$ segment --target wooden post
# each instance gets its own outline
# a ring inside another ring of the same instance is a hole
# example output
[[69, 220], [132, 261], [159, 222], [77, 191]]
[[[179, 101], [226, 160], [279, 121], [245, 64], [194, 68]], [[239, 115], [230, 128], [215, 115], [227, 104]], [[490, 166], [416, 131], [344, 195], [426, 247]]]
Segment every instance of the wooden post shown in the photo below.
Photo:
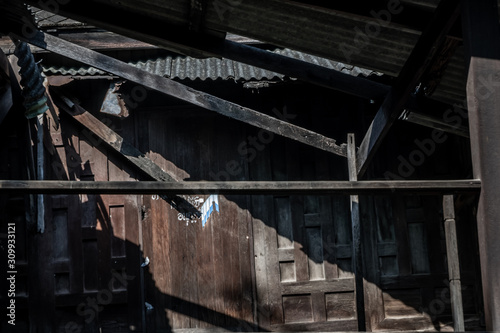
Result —
[[[353, 269], [355, 276], [356, 306], [358, 325], [358, 331], [366, 331], [366, 322], [364, 304], [363, 273], [363, 268], [361, 254], [361, 233], [360, 226], [359, 203], [359, 195], [351, 195], [350, 198], [351, 222], [352, 226], [352, 245], [353, 251], [352, 255]], [[348, 163], [349, 181], [357, 181], [356, 154], [355, 139], [354, 134], [350, 133], [348, 135], [348, 146], [347, 151]]]
[[498, 192], [500, 185], [500, 155], [498, 151], [498, 144], [500, 140], [500, 116], [497, 109], [500, 104], [500, 36], [497, 0], [462, 0], [462, 6], [463, 32], [466, 57], [466, 65], [468, 65], [467, 96], [472, 157], [474, 177], [482, 180], [482, 186], [477, 213], [478, 237], [486, 327], [487, 331], [500, 331], [500, 287], [498, 280], [500, 273], [500, 249], [498, 239], [500, 235], [500, 199]]
[[449, 283], [451, 301], [453, 322], [455, 331], [465, 331], [463, 309], [461, 287], [460, 268], [457, 241], [456, 227], [453, 195], [445, 195], [443, 198], [443, 212], [445, 232], [447, 256], [448, 265]]
[[[45, 176], [45, 170], [44, 166], [45, 162], [44, 155], [44, 114], [37, 116], [36, 120], [37, 132], [36, 150], [37, 154], [36, 167], [36, 180], [44, 180]], [[36, 231], [42, 233], [44, 232], [45, 228], [45, 209], [44, 194], [37, 194], [37, 218]]]

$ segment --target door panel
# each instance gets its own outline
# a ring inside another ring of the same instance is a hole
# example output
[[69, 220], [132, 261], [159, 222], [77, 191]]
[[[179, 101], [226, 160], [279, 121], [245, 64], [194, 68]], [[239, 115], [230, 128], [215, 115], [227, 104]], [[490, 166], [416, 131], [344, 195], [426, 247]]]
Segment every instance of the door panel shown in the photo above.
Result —
[[[321, 330], [328, 331], [357, 329], [354, 283], [353, 275], [351, 271], [351, 243], [349, 205], [347, 198], [340, 197], [294, 196], [254, 196], [252, 200], [253, 223], [256, 260], [256, 276], [259, 307], [259, 325], [270, 330]], [[314, 153], [310, 155], [306, 152], [292, 149], [283, 141], [276, 138], [271, 149], [263, 151], [255, 163], [256, 168], [250, 170], [250, 175], [253, 179], [264, 180], [292, 180], [299, 177], [313, 179], [321, 166], [314, 160]], [[266, 159], [271, 162], [266, 165]]]
[[[139, 197], [134, 195], [46, 195], [47, 233], [51, 233], [53, 238], [52, 257], [48, 259], [54, 272], [56, 312], [60, 314], [67, 313], [77, 315], [74, 323], [81, 329], [90, 332], [98, 332], [100, 327], [123, 329], [131, 327], [142, 329], [142, 299], [140, 271], [141, 259], [139, 235], [140, 221]], [[55, 119], [53, 114], [47, 114], [47, 120], [50, 138], [46, 143], [47, 149], [51, 153], [48, 159], [47, 178], [59, 180], [101, 181], [125, 180], [132, 181], [136, 180], [134, 173], [113, 155], [108, 155], [105, 145], [91, 136], [90, 132], [74, 126], [71, 119], [65, 116]], [[118, 325], [115, 318], [124, 318]], [[63, 327], [69, 323], [61, 322]]]

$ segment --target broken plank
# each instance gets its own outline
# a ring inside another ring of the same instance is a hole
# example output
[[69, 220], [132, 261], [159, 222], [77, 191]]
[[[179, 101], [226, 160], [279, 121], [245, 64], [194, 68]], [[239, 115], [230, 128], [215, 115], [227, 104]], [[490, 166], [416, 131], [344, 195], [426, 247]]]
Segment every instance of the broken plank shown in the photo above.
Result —
[[[57, 106], [67, 113], [81, 125], [89, 131], [90, 135], [94, 135], [99, 140], [107, 145], [127, 160], [141, 172], [147, 176], [157, 181], [180, 181], [180, 179], [162, 169], [131, 144], [126, 141], [119, 135], [91, 114], [65, 97], [53, 93], [52, 97]], [[184, 199], [173, 194], [172, 196], [161, 196], [173, 207], [181, 211], [187, 211], [199, 216], [200, 212], [195, 207]]]
[[113, 58], [85, 48], [42, 32], [38, 31], [32, 39], [20, 35], [12, 34], [13, 37], [27, 42], [31, 44], [73, 59], [137, 83], [149, 88], [228, 117], [311, 146], [323, 150], [346, 157], [346, 145], [336, 145], [335, 140], [314, 132], [256, 111], [188, 87], [171, 79], [155, 75]]
[[0, 192], [7, 191], [22, 193], [97, 194], [190, 194], [255, 195], [282, 195], [296, 194], [301, 195], [327, 195], [342, 194], [346, 195], [357, 194], [386, 195], [390, 194], [413, 193], [433, 195], [440, 194], [469, 193], [479, 193], [481, 186], [480, 180], [412, 181], [277, 181], [243, 181], [221, 182], [194, 181], [174, 182], [142, 181], [137, 182], [129, 181], [47, 181], [5, 180], [0, 180]]
[[54, 101], [60, 109], [64, 110], [68, 114], [81, 125], [83, 126], [100, 140], [124, 157], [141, 171], [153, 179], [159, 181], [181, 181], [176, 176], [166, 172], [157, 165], [131, 144], [124, 140], [119, 134], [115, 132], [83, 108], [64, 97], [56, 94], [52, 94]]

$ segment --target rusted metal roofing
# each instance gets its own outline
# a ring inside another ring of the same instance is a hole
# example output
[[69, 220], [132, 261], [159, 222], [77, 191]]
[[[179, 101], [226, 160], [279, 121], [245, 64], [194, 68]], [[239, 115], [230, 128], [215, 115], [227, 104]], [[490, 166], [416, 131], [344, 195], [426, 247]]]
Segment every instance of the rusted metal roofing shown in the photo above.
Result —
[[[211, 58], [200, 59], [189, 57], [175, 55], [177, 56], [170, 56], [150, 58], [140, 61], [132, 61], [128, 63], [154, 74], [174, 79], [185, 80], [215, 80], [219, 79], [228, 80], [285, 80], [284, 75], [227, 59]], [[331, 69], [355, 76], [359, 76], [382, 75], [376, 72], [318, 57], [309, 55], [296, 51], [288, 49], [277, 49], [272, 52], [285, 56], [295, 58]], [[43, 67], [45, 73], [49, 75], [57, 74], [62, 75], [84, 76], [89, 75], [105, 75], [106, 73], [102, 71], [88, 66], [70, 67], [48, 66], [50, 67]]]

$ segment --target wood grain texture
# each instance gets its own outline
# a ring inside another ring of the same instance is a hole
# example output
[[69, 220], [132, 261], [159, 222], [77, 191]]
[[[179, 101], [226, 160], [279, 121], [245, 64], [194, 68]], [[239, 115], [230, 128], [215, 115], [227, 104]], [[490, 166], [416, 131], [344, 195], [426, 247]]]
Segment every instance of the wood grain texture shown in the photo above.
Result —
[[37, 181], [3, 180], [0, 183], [0, 191], [8, 191], [24, 193], [52, 193], [69, 194], [73, 193], [106, 194], [126, 193], [131, 194], [195, 194], [199, 193], [231, 195], [238, 194], [248, 194], [252, 195], [271, 194], [279, 195], [288, 194], [309, 194], [325, 195], [342, 194], [346, 195], [353, 194], [374, 194], [379, 195], [401, 193], [418, 193], [428, 195], [443, 193], [477, 193], [482, 185], [479, 180], [431, 181], [359, 181], [355, 182], [345, 181], [296, 181], [288, 182], [256, 181], [206, 182], [208, 181], [163, 182], [142, 181], [138, 182], [122, 181], [100, 181], [90, 182], [68, 181]]
[[144, 86], [203, 108], [246, 123], [271, 132], [341, 156], [346, 156], [345, 145], [338, 145], [334, 140], [314, 132], [242, 106], [224, 100], [209, 94], [197, 91], [182, 84], [167, 78], [155, 75], [110, 57], [71, 43], [50, 35], [38, 32], [34, 38], [27, 40], [22, 36], [14, 35], [18, 39], [26, 41], [34, 45], [73, 59], [140, 84]]

